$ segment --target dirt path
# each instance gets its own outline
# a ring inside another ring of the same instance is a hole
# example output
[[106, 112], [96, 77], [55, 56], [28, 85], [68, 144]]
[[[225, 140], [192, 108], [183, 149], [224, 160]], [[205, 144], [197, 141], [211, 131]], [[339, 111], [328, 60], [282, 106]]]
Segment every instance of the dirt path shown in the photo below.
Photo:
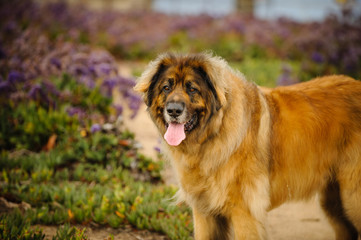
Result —
[[[89, 240], [111, 240], [112, 235], [114, 240], [168, 240], [168, 238], [159, 234], [147, 231], [148, 230], [140, 230], [138, 231], [130, 228], [130, 227], [124, 229], [118, 228], [120, 229], [106, 228], [94, 228], [86, 227], [85, 234]], [[37, 225], [39, 226], [34, 226], [34, 228], [38, 227], [42, 230], [46, 237], [44, 238], [47, 240], [51, 240], [53, 236], [55, 236], [56, 232], [58, 228], [57, 226], [51, 226]], [[83, 226], [77, 226], [78, 229], [83, 229]]]

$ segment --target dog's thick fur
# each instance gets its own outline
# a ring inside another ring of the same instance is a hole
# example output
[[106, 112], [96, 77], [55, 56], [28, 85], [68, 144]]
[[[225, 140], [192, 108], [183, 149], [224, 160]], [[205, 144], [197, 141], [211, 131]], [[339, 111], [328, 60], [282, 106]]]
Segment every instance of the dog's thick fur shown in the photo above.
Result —
[[287, 201], [307, 199], [316, 194], [320, 194], [321, 204], [336, 234], [336, 239], [357, 239], [361, 232], [361, 82], [345, 76], [327, 76], [291, 86], [272, 89], [261, 88], [246, 80], [243, 75], [231, 69], [223, 59], [207, 54], [182, 55], [164, 54], [151, 63], [139, 79], [135, 89], [142, 92], [151, 117], [162, 135], [166, 132], [167, 126], [165, 109], [168, 102], [182, 102], [189, 115], [197, 115], [197, 121], [193, 129], [186, 133], [186, 139], [177, 146], [170, 146], [165, 142], [165, 152], [170, 157], [176, 171], [180, 187], [179, 196], [190, 205], [193, 211], [196, 239], [266, 239], [266, 233], [264, 225], [267, 211]]

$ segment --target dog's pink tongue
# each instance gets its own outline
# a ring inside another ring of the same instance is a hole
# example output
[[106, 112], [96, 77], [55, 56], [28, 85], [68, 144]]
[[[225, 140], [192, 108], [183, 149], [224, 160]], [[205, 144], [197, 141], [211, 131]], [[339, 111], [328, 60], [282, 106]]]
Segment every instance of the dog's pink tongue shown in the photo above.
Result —
[[176, 146], [180, 144], [186, 137], [184, 129], [184, 124], [173, 123], [169, 123], [169, 125], [165, 134], [164, 137], [168, 144], [172, 146]]

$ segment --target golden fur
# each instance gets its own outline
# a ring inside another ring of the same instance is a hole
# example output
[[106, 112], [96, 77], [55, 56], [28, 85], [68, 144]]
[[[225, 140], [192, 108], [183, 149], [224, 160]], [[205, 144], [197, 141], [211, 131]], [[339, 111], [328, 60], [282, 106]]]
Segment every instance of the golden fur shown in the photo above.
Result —
[[[182, 55], [163, 54], [151, 63], [139, 79], [135, 89], [143, 94], [149, 113], [162, 135], [166, 132], [167, 126], [164, 120], [164, 109], [168, 101], [183, 101], [188, 111], [198, 115], [198, 125], [186, 134], [186, 138], [179, 146], [170, 146], [164, 142], [165, 152], [169, 157], [176, 171], [179, 183], [179, 197], [190, 205], [193, 211], [196, 239], [266, 239], [266, 233], [264, 225], [267, 211], [287, 201], [307, 199], [317, 193], [320, 193], [321, 204], [335, 231], [337, 239], [356, 239], [361, 232], [361, 82], [345, 76], [327, 76], [291, 86], [272, 89], [261, 88], [246, 80], [243, 75], [231, 69], [223, 59], [208, 54]], [[196, 95], [191, 95], [186, 88], [187, 81], [194, 82], [198, 91]], [[162, 84], [170, 80], [175, 81], [174, 86], [167, 93], [162, 92]]]

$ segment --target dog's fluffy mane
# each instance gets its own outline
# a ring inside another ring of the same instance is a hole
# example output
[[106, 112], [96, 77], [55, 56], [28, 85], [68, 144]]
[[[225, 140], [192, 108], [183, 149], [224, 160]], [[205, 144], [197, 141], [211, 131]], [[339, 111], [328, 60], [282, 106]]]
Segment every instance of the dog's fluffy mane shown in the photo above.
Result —
[[[208, 139], [198, 139], [198, 142], [194, 141], [186, 141], [182, 147], [170, 148], [166, 144], [162, 147], [167, 156], [167, 152], [173, 156], [179, 156], [179, 158], [188, 158], [179, 162], [187, 163], [190, 166], [199, 162], [199, 159], [207, 159], [202, 167], [207, 174], [217, 168], [220, 164], [224, 163], [234, 151], [241, 143], [245, 136], [250, 123], [250, 116], [244, 116], [243, 119], [235, 113], [244, 112], [249, 112], [241, 109], [247, 108], [247, 102], [243, 100], [243, 95], [238, 94], [236, 95], [232, 93], [232, 89], [237, 88], [243, 88], [246, 95], [250, 92], [255, 92], [256, 85], [247, 81], [242, 73], [231, 68], [223, 58], [214, 55], [211, 53], [208, 52], [200, 54], [188, 54], [186, 55], [174, 53], [166, 53], [162, 54], [148, 65], [143, 73], [138, 79], [135, 90], [142, 93], [145, 102], [147, 97], [147, 92], [150, 86], [153, 76], [156, 75], [161, 66], [167, 66], [176, 65], [180, 60], [185, 59], [190, 60], [190, 64], [200, 64], [207, 74], [215, 88], [222, 107], [213, 118], [209, 128], [204, 130], [208, 132], [204, 136]], [[217, 134], [221, 131], [226, 131], [234, 134]], [[212, 148], [205, 146], [211, 141]], [[203, 146], [208, 151], [202, 151]], [[224, 118], [228, 118], [225, 125]]]
[[[200, 63], [206, 68], [205, 70], [210, 78], [212, 82], [217, 88], [221, 89], [226, 94], [229, 88], [225, 80], [229, 74], [237, 75], [241, 79], [245, 79], [243, 74], [230, 68], [227, 62], [222, 58], [214, 55], [210, 52], [205, 52], [201, 54], [191, 54], [169, 53], [165, 53], [161, 54], [154, 60], [149, 63], [145, 70], [142, 74], [137, 80], [137, 84], [134, 89], [139, 92], [143, 93], [143, 98], [147, 97], [144, 94], [148, 89], [150, 85], [152, 77], [156, 74], [159, 69], [160, 65], [169, 65], [176, 64], [178, 59], [191, 59]], [[220, 96], [221, 102], [225, 102], [225, 96]]]

